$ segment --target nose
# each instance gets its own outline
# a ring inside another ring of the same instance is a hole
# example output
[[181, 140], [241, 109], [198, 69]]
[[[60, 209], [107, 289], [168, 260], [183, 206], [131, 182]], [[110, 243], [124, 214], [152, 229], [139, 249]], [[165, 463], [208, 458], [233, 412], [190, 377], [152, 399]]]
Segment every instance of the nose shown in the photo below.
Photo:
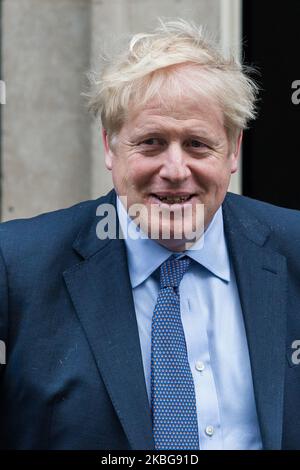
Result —
[[192, 174], [187, 164], [184, 151], [179, 144], [175, 143], [169, 145], [167, 149], [162, 156], [163, 162], [159, 174], [160, 178], [166, 179], [174, 183], [178, 183], [182, 182], [188, 178]]

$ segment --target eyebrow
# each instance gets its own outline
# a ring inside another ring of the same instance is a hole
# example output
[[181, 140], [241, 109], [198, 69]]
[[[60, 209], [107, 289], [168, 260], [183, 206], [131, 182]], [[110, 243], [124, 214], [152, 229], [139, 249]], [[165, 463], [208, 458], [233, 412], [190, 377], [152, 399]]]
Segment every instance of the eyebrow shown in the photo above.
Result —
[[[135, 140], [145, 137], [152, 134], [155, 135], [161, 135], [165, 133], [170, 134], [169, 129], [166, 129], [163, 125], [159, 126], [147, 125], [145, 127], [137, 128], [133, 132], [131, 137]], [[183, 135], [188, 134], [189, 136], [193, 136], [205, 139], [209, 141], [214, 141], [219, 140], [219, 136], [214, 133], [212, 133], [208, 130], [207, 130], [202, 127], [192, 126], [189, 128], [183, 129], [179, 129], [179, 133]]]

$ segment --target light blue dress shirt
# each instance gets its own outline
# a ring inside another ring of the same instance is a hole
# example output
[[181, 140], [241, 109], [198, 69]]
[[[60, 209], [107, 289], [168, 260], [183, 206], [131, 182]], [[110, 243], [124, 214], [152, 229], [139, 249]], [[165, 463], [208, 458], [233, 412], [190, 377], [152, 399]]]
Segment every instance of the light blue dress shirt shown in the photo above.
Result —
[[[188, 250], [184, 253], [195, 261], [184, 276], [179, 287], [182, 320], [186, 341], [189, 362], [194, 381], [196, 398], [200, 450], [217, 449], [262, 449], [262, 444], [255, 403], [248, 347], [239, 297], [234, 272], [231, 265], [224, 235], [222, 210], [220, 206], [204, 235], [204, 240], [198, 240], [200, 249]], [[151, 371], [151, 327], [152, 317], [159, 290], [159, 279], [153, 274], [162, 263], [173, 253], [153, 240], [141, 237], [135, 240], [125, 236], [128, 263], [138, 327], [146, 385], [150, 405], [151, 401], [150, 375]], [[118, 198], [117, 203], [118, 216], [123, 234], [127, 233], [128, 224], [132, 221]]]

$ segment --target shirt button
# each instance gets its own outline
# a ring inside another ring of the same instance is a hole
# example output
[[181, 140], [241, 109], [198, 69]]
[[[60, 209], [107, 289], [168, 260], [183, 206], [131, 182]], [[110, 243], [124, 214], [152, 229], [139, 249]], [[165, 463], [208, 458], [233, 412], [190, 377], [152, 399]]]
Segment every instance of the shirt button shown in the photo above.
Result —
[[212, 435], [213, 437], [214, 431], [214, 427], [209, 425], [209, 426], [206, 427], [205, 430], [206, 435], [211, 437]]
[[205, 368], [205, 366], [203, 362], [201, 361], [197, 361], [195, 365], [196, 370], [200, 372], [202, 372]]

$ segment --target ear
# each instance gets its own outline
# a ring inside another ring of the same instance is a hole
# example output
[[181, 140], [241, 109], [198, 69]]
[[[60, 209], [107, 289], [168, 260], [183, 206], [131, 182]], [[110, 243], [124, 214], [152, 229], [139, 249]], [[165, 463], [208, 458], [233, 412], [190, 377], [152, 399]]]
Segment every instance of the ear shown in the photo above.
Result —
[[235, 147], [232, 151], [230, 155], [231, 165], [231, 174], [235, 173], [237, 171], [241, 145], [243, 136], [243, 131], [241, 130], [235, 142]]
[[112, 170], [113, 153], [112, 152], [110, 148], [107, 132], [103, 127], [102, 132], [102, 138], [104, 147], [105, 157], [105, 163], [106, 167], [108, 170]]

